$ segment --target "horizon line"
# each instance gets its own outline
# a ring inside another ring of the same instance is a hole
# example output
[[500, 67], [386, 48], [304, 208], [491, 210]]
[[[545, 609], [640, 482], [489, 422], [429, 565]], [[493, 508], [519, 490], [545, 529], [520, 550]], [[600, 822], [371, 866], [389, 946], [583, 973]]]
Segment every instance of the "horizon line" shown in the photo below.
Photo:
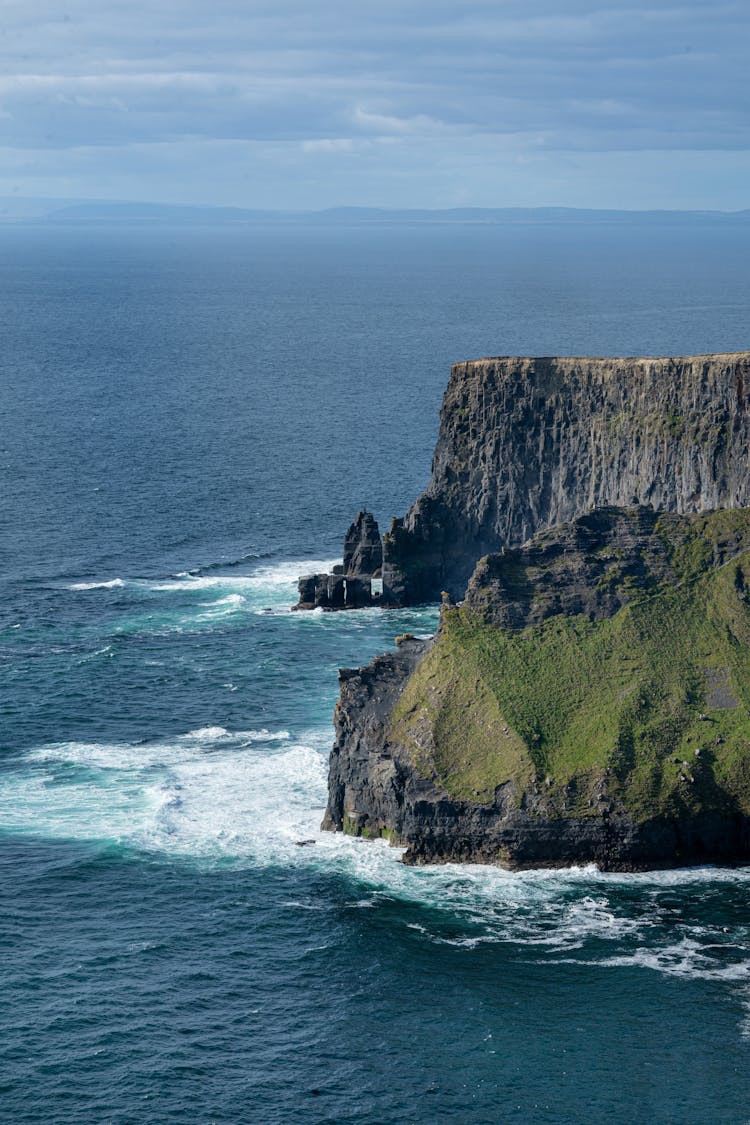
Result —
[[585, 207], [555, 204], [486, 206], [474, 205], [456, 205], [445, 207], [392, 207], [358, 204], [338, 204], [320, 208], [271, 208], [228, 204], [165, 202], [160, 200], [106, 199], [77, 197], [0, 195], [0, 221], [29, 218], [85, 219], [83, 212], [171, 212], [184, 215], [247, 218], [364, 217], [440, 217], [524, 215], [603, 216], [633, 217], [654, 216], [750, 218], [750, 207], [731, 210], [716, 208], [679, 208], [657, 207], [649, 208]]

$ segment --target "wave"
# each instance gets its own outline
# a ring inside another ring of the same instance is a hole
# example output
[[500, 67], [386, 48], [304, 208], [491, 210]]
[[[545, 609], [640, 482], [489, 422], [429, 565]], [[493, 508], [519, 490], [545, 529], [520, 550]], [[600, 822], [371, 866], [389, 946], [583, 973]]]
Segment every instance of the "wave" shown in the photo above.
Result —
[[288, 617], [296, 597], [296, 583], [299, 575], [310, 569], [330, 569], [332, 563], [327, 560], [287, 560], [257, 567], [248, 574], [207, 574], [183, 573], [167, 578], [131, 578], [97, 582], [76, 583], [66, 588], [78, 591], [125, 587], [129, 608], [104, 624], [106, 636], [137, 633], [156, 635], [197, 632], [240, 624], [246, 615]]
[[77, 661], [78, 666], [84, 664], [96, 659], [100, 656], [105, 655], [112, 656], [113, 644], [107, 644], [102, 647], [87, 653]]
[[161, 766], [170, 766], [192, 757], [197, 753], [214, 750], [218, 745], [243, 748], [258, 743], [275, 743], [288, 740], [290, 736], [287, 730], [270, 731], [265, 728], [233, 731], [222, 726], [216, 725], [199, 728], [173, 737], [167, 741], [147, 741], [135, 743], [110, 743], [69, 741], [52, 744], [31, 750], [23, 757], [30, 762], [60, 763], [114, 770], [141, 770]]
[[272, 557], [269, 552], [261, 552], [249, 551], [230, 560], [212, 562], [195, 568], [191, 573], [199, 575], [218, 570], [231, 569], [267, 558]]
[[285, 730], [272, 732], [264, 728], [257, 730], [249, 730], [231, 731], [221, 726], [210, 726], [197, 729], [181, 736], [183, 741], [204, 741], [231, 740], [243, 744], [255, 742], [263, 742], [285, 740], [290, 738], [289, 732]]
[[89, 582], [81, 582], [68, 585], [66, 588], [72, 591], [84, 591], [120, 588], [125, 586], [125, 581], [118, 577], [110, 580]]
[[68, 583], [65, 588], [75, 592], [129, 587], [160, 592], [186, 591], [195, 592], [220, 588], [252, 590], [294, 586], [302, 574], [330, 571], [336, 560], [303, 559], [299, 560], [287, 560], [256, 567], [249, 573], [243, 575], [212, 573], [226, 569], [234, 569], [252, 560], [264, 558], [259, 554], [249, 554], [239, 559], [225, 563], [210, 564], [192, 571], [184, 571], [162, 578], [150, 578], [134, 577], [128, 579], [116, 578]]
[[[454, 864], [412, 869], [400, 863], [402, 851], [381, 841], [365, 841], [321, 831], [331, 733], [327, 726], [293, 735], [287, 730], [231, 730], [219, 724], [201, 727], [156, 743], [59, 743], [29, 751], [0, 781], [0, 818], [7, 830], [68, 838], [114, 840], [142, 852], [188, 860], [202, 866], [230, 862], [239, 866], [312, 868], [347, 879], [354, 908], [398, 901], [407, 908], [404, 925], [415, 923], [419, 940], [472, 948], [480, 944], [510, 942], [549, 960], [578, 956], [586, 963], [655, 969], [669, 975], [713, 974], [718, 979], [747, 982], [747, 957], [728, 953], [729, 947], [747, 947], [750, 923], [698, 927], [673, 918], [675, 896], [685, 896], [687, 919], [725, 883], [744, 893], [750, 890], [750, 868], [726, 869], [701, 868], [631, 875], [603, 874], [591, 865], [559, 870], [511, 872], [499, 868]], [[413, 908], [428, 912], [415, 922]]]
[[750, 959], [746, 958], [747, 948], [741, 949], [741, 960], [725, 962], [726, 953], [734, 948], [730, 943], [702, 942], [686, 937], [678, 942], [656, 949], [640, 947], [632, 952], [598, 960], [597, 964], [606, 967], [635, 967], [652, 969], [666, 975], [696, 979], [750, 983]]
[[296, 598], [296, 584], [299, 576], [307, 572], [329, 571], [333, 565], [331, 560], [301, 559], [280, 561], [257, 566], [248, 574], [203, 574], [184, 572], [165, 578], [138, 577], [75, 583], [65, 588], [76, 591], [101, 590], [125, 587], [129, 609], [120, 608], [116, 617], [103, 621], [98, 633], [102, 641], [126, 634], [166, 635], [172, 633], [187, 633], [241, 626], [248, 616], [286, 620], [293, 629], [321, 628], [345, 630], [350, 633], [365, 632], [386, 620], [384, 614], [399, 614], [398, 632], [408, 629], [422, 636], [431, 636], [437, 621], [437, 610], [433, 605], [391, 611], [373, 607], [347, 611], [346, 615], [325, 613], [321, 608], [296, 615], [291, 612]]
[[[345, 890], [345, 909], [388, 909], [407, 940], [471, 951], [502, 944], [516, 960], [563, 965], [571, 963], [605, 972], [620, 969], [711, 981], [738, 991], [738, 999], [746, 1013], [739, 1032], [750, 1039], [750, 921], [746, 912], [727, 910], [725, 926], [716, 907], [717, 889], [729, 883], [732, 901], [750, 892], [750, 869], [702, 869], [629, 875], [603, 874], [592, 865], [556, 870], [515, 872], [460, 864], [410, 869], [401, 863], [402, 849], [321, 831], [331, 731], [325, 726], [293, 736], [287, 730], [232, 730], [218, 724], [198, 728], [159, 743], [60, 743], [25, 754], [17, 770], [0, 775], [0, 819], [5, 831], [110, 844], [169, 863], [178, 860], [206, 871], [218, 865], [263, 870], [280, 867], [340, 879]], [[712, 925], [695, 926], [693, 918], [711, 913]]]
[[330, 560], [288, 560], [258, 567], [246, 575], [231, 575], [192, 573], [183, 573], [166, 580], [158, 580], [150, 584], [155, 591], [164, 592], [183, 591], [192, 592], [221, 588], [252, 591], [256, 590], [295, 587], [298, 579], [302, 574], [329, 571], [335, 563]]

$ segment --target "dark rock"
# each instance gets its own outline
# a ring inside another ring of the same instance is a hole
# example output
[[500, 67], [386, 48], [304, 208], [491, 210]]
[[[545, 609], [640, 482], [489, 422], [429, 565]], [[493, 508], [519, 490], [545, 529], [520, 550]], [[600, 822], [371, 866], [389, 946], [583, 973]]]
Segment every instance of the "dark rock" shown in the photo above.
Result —
[[508, 358], [487, 359], [453, 365], [441, 412], [439, 433], [428, 487], [402, 519], [394, 520], [383, 542], [383, 577], [395, 600], [405, 604], [438, 600], [442, 589], [461, 600], [477, 560], [506, 546], [519, 546], [540, 529], [568, 521], [597, 506], [642, 504], [677, 513], [750, 505], [750, 353], [656, 359]]
[[298, 583], [299, 601], [292, 609], [297, 610], [311, 610], [317, 608], [328, 610], [337, 610], [363, 608], [373, 605], [375, 601], [372, 594], [372, 585], [370, 577], [355, 577], [345, 576], [339, 573], [332, 573], [301, 577]]
[[378, 525], [372, 513], [365, 511], [360, 511], [345, 535], [344, 546], [343, 571], [347, 576], [372, 576], [381, 571], [383, 559], [382, 546]]
[[653, 534], [660, 515], [647, 508], [606, 508], [596, 510], [560, 528], [538, 535], [526, 546], [487, 556], [479, 561], [467, 589], [465, 603], [488, 623], [504, 628], [519, 629], [558, 614], [584, 614], [593, 620], [611, 616], [635, 595], [641, 596], [647, 585], [671, 574], [663, 539]]
[[297, 610], [310, 610], [318, 608], [329, 610], [356, 609], [389, 602], [382, 580], [382, 545], [377, 523], [371, 513], [361, 510], [347, 532], [344, 545], [344, 562], [333, 567], [331, 573], [303, 576], [298, 581], [299, 601], [293, 608]]
[[[618, 810], [614, 801], [602, 796], [598, 810], [586, 816], [557, 816], [545, 807], [544, 792], [529, 794], [521, 804], [511, 786], [499, 786], [490, 802], [479, 803], [451, 798], [433, 777], [419, 775], [400, 747], [387, 741], [391, 709], [430, 643], [414, 641], [347, 675], [335, 713], [336, 738], [330, 759], [329, 798], [322, 828], [367, 837], [383, 836], [406, 848], [403, 862], [413, 865], [454, 862], [501, 864], [512, 868], [559, 867], [591, 862], [606, 870], [632, 871], [704, 863], [727, 863], [750, 859], [750, 819], [740, 813], [709, 811], [682, 818], [663, 815], [638, 823]], [[694, 781], [681, 774], [681, 782]]]

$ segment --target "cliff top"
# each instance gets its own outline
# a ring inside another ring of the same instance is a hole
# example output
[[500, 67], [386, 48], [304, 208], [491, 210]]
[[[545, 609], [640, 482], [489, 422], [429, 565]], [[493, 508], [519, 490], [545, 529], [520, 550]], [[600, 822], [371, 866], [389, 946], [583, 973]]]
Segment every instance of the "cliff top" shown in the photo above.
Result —
[[457, 362], [451, 365], [451, 372], [456, 374], [488, 366], [526, 370], [541, 367], [555, 366], [563, 371], [574, 367], [579, 370], [589, 368], [602, 368], [612, 371], [626, 371], [638, 365], [661, 365], [690, 366], [696, 363], [734, 363], [744, 361], [750, 362], [750, 350], [734, 352], [699, 354], [683, 356], [619, 356], [615, 357], [601, 356], [492, 356]]

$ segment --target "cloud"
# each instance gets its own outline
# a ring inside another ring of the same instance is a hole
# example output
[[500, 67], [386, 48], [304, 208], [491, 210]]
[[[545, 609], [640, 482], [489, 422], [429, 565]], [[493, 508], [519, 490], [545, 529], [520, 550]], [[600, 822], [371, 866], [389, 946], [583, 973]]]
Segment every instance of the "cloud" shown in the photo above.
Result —
[[[107, 3], [4, 0], [0, 14], [0, 143], [7, 152], [27, 153], [25, 184], [44, 183], [43, 167], [57, 166], [75, 179], [100, 156], [99, 183], [112, 182], [113, 170], [143, 151], [194, 153], [196, 184], [206, 182], [202, 161], [209, 145], [237, 154], [238, 166], [226, 172], [244, 202], [248, 161], [273, 159], [286, 170], [294, 159], [336, 158], [353, 193], [360, 189], [359, 162], [366, 153], [385, 195], [418, 159], [431, 165], [435, 185], [456, 165], [456, 155], [485, 152], [486, 170], [476, 169], [478, 192], [507, 181], [511, 167], [532, 167], [541, 150], [564, 161], [579, 154], [748, 152], [748, 124], [744, 58], [750, 20], [745, 2], [647, 4], [599, 0], [537, 0], [465, 0], [362, 0], [354, 5], [337, 0], [238, 3], [234, 0], [128, 0]], [[279, 179], [279, 206], [290, 193], [289, 181]], [[143, 191], [166, 184], [144, 173]], [[727, 189], [716, 179], [716, 200]]]

